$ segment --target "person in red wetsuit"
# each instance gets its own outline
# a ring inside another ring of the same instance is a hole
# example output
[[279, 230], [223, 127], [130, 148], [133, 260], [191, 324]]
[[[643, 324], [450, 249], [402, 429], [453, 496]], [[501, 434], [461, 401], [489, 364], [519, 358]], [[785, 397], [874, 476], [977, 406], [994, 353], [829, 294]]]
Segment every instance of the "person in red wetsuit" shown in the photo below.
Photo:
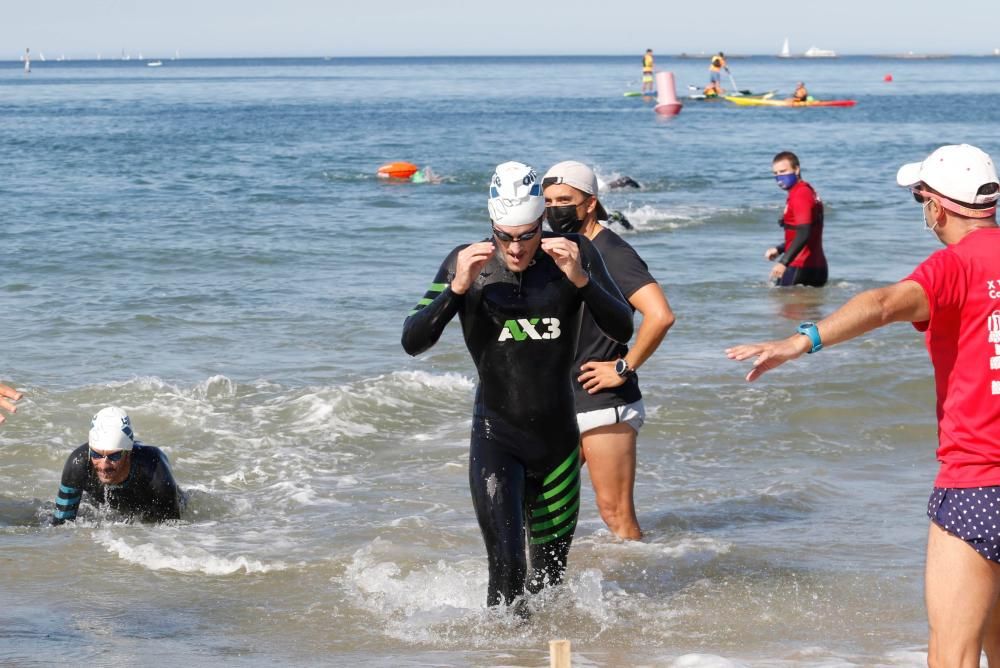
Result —
[[796, 334], [784, 340], [736, 346], [725, 351], [730, 360], [756, 358], [746, 380], [750, 381], [790, 360], [852, 338], [892, 322], [907, 321], [924, 334], [934, 370], [937, 399], [938, 442], [937, 455], [940, 466], [928, 504], [929, 528], [925, 577], [925, 596], [930, 629], [928, 666], [979, 667], [981, 650], [985, 649], [991, 666], [1000, 663], [1000, 356], [1000, 229], [995, 218], [1000, 185], [992, 158], [979, 149], [965, 144], [940, 147], [921, 163], [905, 164], [897, 173], [897, 184], [909, 188], [922, 208], [923, 224], [947, 247], [932, 254], [901, 282], [860, 293], [818, 323], [802, 323]]
[[788, 192], [785, 210], [779, 223], [785, 232], [784, 243], [766, 249], [765, 259], [777, 261], [769, 274], [773, 284], [782, 286], [801, 285], [822, 287], [828, 280], [828, 268], [822, 245], [823, 219], [823, 205], [812, 186], [801, 179], [799, 158], [793, 153], [786, 151], [777, 154], [772, 161], [772, 169], [779, 186]]

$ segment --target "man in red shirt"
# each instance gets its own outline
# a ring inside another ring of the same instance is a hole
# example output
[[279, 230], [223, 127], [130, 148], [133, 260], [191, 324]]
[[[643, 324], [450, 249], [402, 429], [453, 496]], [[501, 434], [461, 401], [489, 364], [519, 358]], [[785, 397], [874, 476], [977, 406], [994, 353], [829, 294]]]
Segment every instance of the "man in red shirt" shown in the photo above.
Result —
[[980, 149], [965, 144], [940, 147], [921, 163], [905, 164], [896, 175], [899, 185], [909, 188], [921, 206], [925, 225], [946, 247], [927, 258], [907, 277], [894, 285], [861, 292], [819, 323], [803, 323], [796, 334], [784, 340], [736, 346], [725, 351], [730, 360], [756, 358], [746, 380], [751, 381], [791, 359], [852, 338], [891, 322], [908, 321], [924, 333], [935, 373], [940, 468], [928, 507], [929, 527], [925, 587], [930, 630], [928, 665], [978, 668], [983, 647], [992, 666], [1000, 660], [1000, 484], [1000, 230], [995, 219], [1000, 186], [993, 160]]
[[772, 162], [772, 169], [779, 186], [788, 192], [785, 210], [779, 223], [785, 232], [784, 243], [767, 249], [764, 256], [768, 260], [777, 260], [770, 274], [771, 281], [776, 285], [788, 286], [797, 284], [821, 287], [827, 282], [828, 274], [827, 262], [822, 247], [823, 205], [812, 186], [801, 179], [799, 158], [793, 153], [787, 151], [776, 154]]

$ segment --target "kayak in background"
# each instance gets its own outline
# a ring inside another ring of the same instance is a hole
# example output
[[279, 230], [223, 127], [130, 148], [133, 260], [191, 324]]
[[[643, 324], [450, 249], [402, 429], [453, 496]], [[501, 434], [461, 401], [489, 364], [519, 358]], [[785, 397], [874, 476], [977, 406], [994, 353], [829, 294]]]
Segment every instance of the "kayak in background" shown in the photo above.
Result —
[[803, 101], [787, 100], [761, 99], [745, 97], [729, 96], [725, 96], [726, 100], [738, 106], [763, 106], [786, 107], [852, 107], [856, 105], [856, 100], [807, 100]]
[[[746, 94], [728, 96], [729, 97], [738, 97], [741, 99], [752, 99], [765, 100], [773, 98], [777, 91], [770, 91], [766, 93], [754, 94], [747, 90]], [[702, 93], [693, 93], [687, 96], [687, 99], [702, 101], [721, 101], [727, 99], [727, 96], [721, 96], [715, 95], [708, 96]]]
[[648, 97], [654, 97], [657, 95], [656, 91], [643, 92], [637, 91], [628, 91], [623, 94], [624, 97], [641, 97], [639, 96]]

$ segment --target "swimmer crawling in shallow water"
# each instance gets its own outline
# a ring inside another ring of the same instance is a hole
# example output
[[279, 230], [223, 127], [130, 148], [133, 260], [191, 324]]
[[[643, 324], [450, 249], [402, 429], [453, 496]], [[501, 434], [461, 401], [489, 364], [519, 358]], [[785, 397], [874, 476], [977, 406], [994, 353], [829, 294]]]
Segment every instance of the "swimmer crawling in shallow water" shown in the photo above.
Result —
[[65, 464], [52, 521], [56, 525], [75, 520], [83, 493], [87, 493], [94, 504], [106, 504], [118, 512], [147, 521], [159, 521], [180, 518], [180, 492], [175, 482], [166, 456], [159, 448], [143, 444], [135, 439], [130, 418], [123, 409], [114, 406], [102, 409], [93, 418], [88, 441], [74, 450]]

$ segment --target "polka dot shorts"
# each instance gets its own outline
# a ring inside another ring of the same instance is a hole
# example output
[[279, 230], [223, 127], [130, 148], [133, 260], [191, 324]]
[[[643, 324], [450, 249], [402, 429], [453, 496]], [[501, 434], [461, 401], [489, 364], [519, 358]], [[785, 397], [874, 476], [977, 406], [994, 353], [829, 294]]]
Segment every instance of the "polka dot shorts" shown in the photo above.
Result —
[[929, 500], [927, 514], [931, 520], [950, 533], [959, 537], [989, 561], [1000, 563], [1000, 500], [1000, 486], [972, 488], [934, 488]]

